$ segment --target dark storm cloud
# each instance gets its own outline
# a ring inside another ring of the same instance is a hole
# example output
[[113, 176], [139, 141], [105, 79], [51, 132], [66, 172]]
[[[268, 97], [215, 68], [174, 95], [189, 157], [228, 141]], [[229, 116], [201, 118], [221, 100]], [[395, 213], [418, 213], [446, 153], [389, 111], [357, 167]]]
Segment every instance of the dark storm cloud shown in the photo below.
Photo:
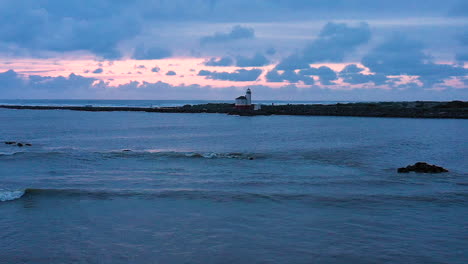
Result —
[[250, 70], [240, 69], [241, 70], [237, 70], [234, 72], [222, 72], [212, 71], [202, 70], [197, 74], [200, 76], [205, 76], [205, 78], [209, 79], [218, 80], [239, 81], [239, 82], [246, 81], [256, 81], [262, 72], [262, 70], [260, 69], [254, 69]]
[[270, 62], [265, 56], [260, 53], [256, 53], [253, 57], [249, 57], [239, 56], [236, 57], [236, 66], [241, 67], [259, 67], [264, 66], [270, 64]]
[[143, 45], [138, 45], [140, 46], [137, 46], [133, 53], [132, 58], [138, 60], [150, 60], [167, 58], [172, 56], [172, 52], [169, 50], [164, 48], [158, 47], [153, 47], [147, 48]]
[[465, 76], [468, 74], [468, 70], [464, 68], [453, 65], [443, 64], [438, 64], [434, 63], [429, 55], [424, 52], [424, 46], [421, 42], [413, 40], [401, 35], [397, 35], [387, 40], [373, 49], [370, 53], [363, 57], [362, 64], [371, 70], [373, 73], [387, 76], [396, 75], [403, 75], [418, 76], [418, 79], [427, 87], [431, 87], [436, 84], [442, 83], [443, 81], [452, 77]]
[[237, 40], [246, 39], [252, 39], [255, 37], [255, 33], [253, 29], [248, 27], [244, 27], [239, 25], [233, 27], [231, 31], [227, 33], [218, 32], [214, 33], [214, 35], [202, 37], [200, 40], [201, 45], [202, 44], [208, 44], [212, 43], [214, 44], [219, 43], [223, 43]]
[[207, 66], [232, 66], [234, 63], [233, 59], [230, 57], [226, 57], [228, 56], [217, 59], [218, 58], [212, 58], [204, 62], [204, 65]]

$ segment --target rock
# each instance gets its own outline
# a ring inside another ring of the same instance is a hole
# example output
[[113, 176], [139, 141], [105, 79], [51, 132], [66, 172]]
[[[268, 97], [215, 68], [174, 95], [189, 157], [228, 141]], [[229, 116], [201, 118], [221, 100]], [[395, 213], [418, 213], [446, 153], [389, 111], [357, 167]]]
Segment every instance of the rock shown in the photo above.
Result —
[[253, 157], [249, 157], [248, 160], [254, 160], [254, 158]]
[[410, 165], [406, 167], [398, 168], [398, 173], [408, 173], [412, 171], [419, 173], [437, 173], [448, 172], [448, 170], [444, 168], [439, 166], [433, 165], [423, 162], [418, 162], [413, 165]]
[[18, 148], [19, 147], [23, 147], [24, 145], [21, 143], [17, 143]]
[[122, 152], [131, 152], [131, 150], [129, 149], [126, 149], [122, 150]]
[[25, 143], [25, 146], [31, 146], [33, 145], [29, 143]]
[[13, 141], [12, 141], [5, 141], [4, 143], [8, 145], [12, 145], [17, 143]]

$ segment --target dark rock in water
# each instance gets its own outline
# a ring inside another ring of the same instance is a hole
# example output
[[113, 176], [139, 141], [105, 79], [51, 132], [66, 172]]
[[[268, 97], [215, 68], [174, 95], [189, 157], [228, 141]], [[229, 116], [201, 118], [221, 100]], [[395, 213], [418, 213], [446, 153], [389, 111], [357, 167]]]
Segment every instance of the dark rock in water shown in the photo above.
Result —
[[128, 149], [124, 149], [124, 150], [121, 151], [123, 152], [130, 152], [132, 151]]
[[250, 160], [254, 160], [254, 158], [252, 157], [247, 158]]
[[32, 144], [28, 143], [23, 143], [12, 141], [5, 141], [4, 143], [8, 145], [15, 145], [19, 147], [28, 146], [32, 146]]
[[400, 168], [398, 168], [398, 173], [408, 173], [412, 171], [419, 173], [437, 173], [448, 172], [448, 170], [444, 168], [439, 166], [433, 165], [423, 162], [418, 162], [413, 165], [410, 165], [406, 167]]

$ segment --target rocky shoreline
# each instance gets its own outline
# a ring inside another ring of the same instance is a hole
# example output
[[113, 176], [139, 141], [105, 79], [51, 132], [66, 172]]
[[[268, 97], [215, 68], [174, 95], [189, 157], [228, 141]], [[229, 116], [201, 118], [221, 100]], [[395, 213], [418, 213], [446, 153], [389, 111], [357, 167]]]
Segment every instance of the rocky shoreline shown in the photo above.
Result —
[[389, 102], [367, 103], [354, 103], [325, 105], [317, 104], [312, 105], [308, 104], [262, 105], [261, 110], [240, 110], [234, 108], [234, 104], [222, 103], [215, 103], [192, 105], [187, 105], [175, 107], [114, 107], [92, 106], [36, 106], [14, 105], [0, 105], [0, 108], [13, 109], [44, 110], [66, 110], [99, 112], [104, 111], [123, 111], [146, 112], [173, 113], [221, 113], [233, 115], [251, 116], [262, 115], [293, 115], [316, 116], [344, 116], [367, 117], [392, 117], [415, 118], [447, 118], [468, 119], [468, 102], [464, 101], [441, 102], [427, 101], [416, 101], [414, 102]]

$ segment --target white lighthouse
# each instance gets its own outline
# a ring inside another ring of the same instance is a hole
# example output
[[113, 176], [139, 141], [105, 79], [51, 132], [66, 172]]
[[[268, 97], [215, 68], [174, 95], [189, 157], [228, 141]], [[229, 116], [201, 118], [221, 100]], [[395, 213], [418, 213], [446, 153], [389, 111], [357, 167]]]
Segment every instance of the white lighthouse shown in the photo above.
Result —
[[247, 89], [246, 94], [245, 96], [239, 96], [239, 97], [235, 99], [235, 107], [238, 109], [252, 109], [251, 93], [251, 89]]

